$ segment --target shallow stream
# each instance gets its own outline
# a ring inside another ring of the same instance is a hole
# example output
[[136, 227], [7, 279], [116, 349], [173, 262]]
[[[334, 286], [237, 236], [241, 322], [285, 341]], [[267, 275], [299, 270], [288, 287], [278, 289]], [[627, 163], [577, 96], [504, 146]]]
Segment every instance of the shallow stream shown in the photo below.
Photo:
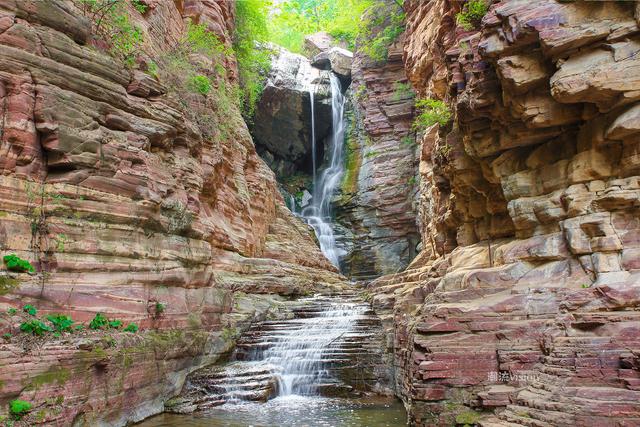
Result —
[[208, 412], [188, 415], [162, 414], [138, 424], [142, 427], [209, 427], [213, 426], [236, 427], [360, 427], [398, 427], [406, 425], [406, 414], [403, 406], [398, 400], [386, 398], [364, 399], [347, 399], [299, 396], [292, 395], [275, 398], [265, 403], [254, 403], [244, 402], [236, 404], [228, 404], [215, 408]]

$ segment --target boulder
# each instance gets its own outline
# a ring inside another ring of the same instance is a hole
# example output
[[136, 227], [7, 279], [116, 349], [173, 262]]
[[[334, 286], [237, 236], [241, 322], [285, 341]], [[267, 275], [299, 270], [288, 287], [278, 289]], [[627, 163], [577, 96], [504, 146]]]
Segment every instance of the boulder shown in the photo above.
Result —
[[272, 68], [257, 106], [253, 124], [251, 130], [260, 153], [269, 152], [275, 161], [270, 163], [278, 165], [278, 170], [286, 174], [295, 170], [302, 170], [311, 163], [312, 147], [311, 126], [310, 88], [313, 88], [314, 98], [315, 134], [318, 147], [331, 130], [331, 104], [329, 74], [311, 66], [310, 61], [303, 56], [281, 49], [273, 59]]
[[307, 55], [310, 58], [314, 57], [320, 53], [325, 51], [329, 49], [336, 44], [335, 40], [332, 36], [325, 32], [319, 32], [304, 37], [304, 51]]
[[353, 59], [353, 53], [345, 49], [338, 47], [332, 47], [331, 49], [321, 52], [314, 57], [311, 63], [313, 66], [325, 70], [330, 69], [339, 76], [345, 78], [351, 78], [351, 70]]

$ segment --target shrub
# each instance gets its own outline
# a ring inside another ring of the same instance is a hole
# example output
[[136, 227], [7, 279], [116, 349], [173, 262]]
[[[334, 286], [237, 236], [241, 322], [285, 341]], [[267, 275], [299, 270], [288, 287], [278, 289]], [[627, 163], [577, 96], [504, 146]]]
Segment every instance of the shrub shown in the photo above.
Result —
[[10, 340], [12, 338], [12, 334], [10, 333], [5, 333], [1, 336], [6, 340]]
[[236, 25], [233, 42], [233, 46], [238, 64], [240, 86], [239, 99], [242, 112], [247, 119], [254, 115], [256, 105], [264, 88], [264, 83], [271, 66], [271, 50], [266, 47], [268, 37], [267, 20], [269, 3], [262, 0], [243, 0], [236, 3]]
[[400, 100], [413, 98], [415, 95], [411, 86], [409, 83], [395, 82], [394, 85], [394, 91], [392, 99], [395, 101], [400, 101]]
[[28, 304], [23, 307], [23, 311], [27, 313], [32, 316], [35, 316], [37, 313], [37, 309], [32, 305]]
[[129, 323], [124, 329], [124, 331], [128, 332], [135, 333], [138, 331], [139, 327], [134, 323]]
[[479, 28], [482, 19], [488, 10], [488, 6], [485, 0], [469, 0], [463, 7], [463, 9], [456, 16], [456, 22], [466, 30], [472, 30], [475, 28]]
[[17, 313], [17, 309], [15, 308], [10, 308], [7, 310], [7, 314], [11, 316], [15, 315]]
[[193, 24], [190, 20], [187, 25], [187, 29], [186, 36], [184, 41], [188, 47], [188, 50], [193, 53], [200, 53], [212, 57], [218, 55], [229, 53], [216, 34], [208, 30], [205, 24]]
[[155, 311], [156, 315], [161, 315], [166, 309], [166, 304], [160, 302], [156, 302], [155, 305]]
[[114, 329], [118, 329], [121, 327], [122, 327], [123, 322], [120, 320], [117, 319], [109, 321], [108, 326], [109, 328]]
[[402, 10], [397, 10], [389, 11], [389, 5], [382, 1], [379, 1], [367, 11], [369, 17], [367, 21], [367, 28], [362, 37], [363, 41], [361, 50], [371, 59], [377, 62], [385, 61], [388, 57], [388, 47], [404, 32], [404, 22], [405, 16]]
[[62, 333], [65, 332], [72, 332], [72, 327], [74, 322], [70, 317], [66, 315], [57, 314], [55, 315], [48, 315], [47, 318], [53, 325], [56, 332]]
[[[73, 0], [82, 12], [92, 23], [93, 31], [111, 45], [111, 53], [115, 56], [121, 57], [128, 65], [132, 65], [135, 52], [141, 48], [143, 41], [142, 30], [131, 22], [127, 6], [127, 0]], [[131, 2], [136, 10], [141, 13], [146, 12], [146, 6], [137, 0], [132, 0]]]
[[417, 130], [423, 130], [437, 123], [443, 126], [447, 124], [451, 118], [451, 112], [448, 107], [443, 101], [432, 99], [417, 99], [415, 106], [419, 112], [414, 121], [413, 127]]
[[108, 326], [108, 320], [106, 316], [105, 316], [101, 313], [97, 313], [90, 323], [89, 326], [90, 329], [95, 330], [101, 329], [107, 326]]
[[32, 319], [31, 321], [25, 322], [20, 325], [20, 330], [26, 333], [30, 333], [37, 336], [41, 336], [48, 332], [53, 332], [52, 328], [47, 325], [41, 321], [37, 319]]
[[22, 259], [14, 254], [4, 255], [3, 260], [6, 265], [8, 270], [12, 271], [21, 272], [34, 272], [35, 270], [29, 261]]
[[22, 418], [22, 416], [26, 415], [32, 408], [31, 403], [21, 400], [17, 399], [11, 401], [9, 405], [11, 415], [18, 419]]
[[199, 93], [206, 96], [210, 92], [212, 87], [211, 82], [207, 76], [201, 75], [196, 75], [189, 78], [187, 85], [190, 91]]

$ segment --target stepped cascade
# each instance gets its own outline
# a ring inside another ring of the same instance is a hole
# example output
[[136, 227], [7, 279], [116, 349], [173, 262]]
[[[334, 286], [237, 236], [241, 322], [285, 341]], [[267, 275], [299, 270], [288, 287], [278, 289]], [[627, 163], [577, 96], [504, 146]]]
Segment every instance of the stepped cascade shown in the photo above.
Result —
[[239, 403], [243, 401], [265, 401], [276, 397], [299, 396], [350, 396], [382, 386], [386, 379], [385, 375], [380, 373], [382, 351], [378, 340], [381, 329], [380, 323], [370, 310], [369, 306], [354, 293], [345, 292], [340, 295], [306, 297], [290, 303], [291, 318], [280, 320], [267, 320], [254, 325], [239, 340], [229, 362], [225, 365], [202, 369], [190, 376], [181, 397], [170, 407], [173, 412], [190, 412], [196, 410], [203, 410], [226, 403]]

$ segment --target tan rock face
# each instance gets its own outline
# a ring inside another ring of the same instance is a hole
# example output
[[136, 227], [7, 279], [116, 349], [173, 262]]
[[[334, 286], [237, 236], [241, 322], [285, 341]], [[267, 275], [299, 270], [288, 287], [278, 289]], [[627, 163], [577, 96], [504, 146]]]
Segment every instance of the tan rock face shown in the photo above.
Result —
[[[157, 331], [132, 340], [118, 336], [115, 348], [76, 348], [54, 341], [16, 358], [21, 348], [13, 341], [0, 346], [0, 400], [19, 397], [37, 404], [52, 396], [66, 395], [58, 410], [47, 411], [46, 422], [68, 424], [74, 419], [85, 419], [88, 426], [103, 423], [119, 425], [160, 411], [162, 400], [178, 390], [187, 373], [204, 363], [212, 362], [231, 342], [219, 339], [223, 328], [243, 329], [254, 317], [265, 313], [270, 303], [258, 304], [252, 312], [238, 313], [233, 301], [237, 291], [255, 295], [271, 292], [287, 295], [301, 294], [313, 288], [341, 286], [342, 279], [319, 251], [308, 228], [285, 208], [272, 172], [258, 156], [237, 108], [221, 113], [216, 97], [167, 95], [165, 83], [139, 71], [129, 71], [122, 62], [87, 44], [92, 27], [71, 2], [0, 2], [0, 250], [30, 260], [39, 272], [35, 275], [13, 274], [19, 285], [0, 296], [0, 311], [30, 303], [38, 307], [40, 314], [63, 313], [85, 323], [98, 312]], [[150, 7], [143, 16], [132, 10], [132, 20], [143, 29], [146, 53], [152, 58], [167, 52], [184, 33], [186, 18], [205, 24], [228, 44], [233, 26], [233, 3], [221, 1], [145, 2]], [[65, 380], [30, 389], [37, 377], [61, 366]], [[213, 113], [208, 122], [188, 119], [196, 101]], [[158, 319], [150, 309], [158, 300], [167, 303], [166, 311]], [[2, 319], [2, 332], [17, 332], [11, 320]], [[105, 379], [115, 377], [117, 371], [125, 379], [114, 385]], [[232, 57], [227, 64], [231, 80], [235, 74]], [[120, 360], [131, 349], [133, 364]], [[179, 337], [173, 337], [174, 329], [182, 331]]]
[[376, 280], [370, 286], [376, 309], [386, 316], [389, 333], [393, 335], [397, 390], [410, 407], [411, 421], [417, 425], [449, 425], [482, 418], [482, 425], [575, 425], [596, 426], [620, 423], [640, 423], [640, 406], [637, 402], [638, 357], [633, 349], [640, 326], [637, 310], [640, 279], [637, 256], [640, 217], [637, 112], [638, 94], [637, 45], [640, 41], [634, 5], [617, 2], [494, 1], [479, 30], [467, 31], [454, 26], [458, 3], [406, 1], [407, 25], [404, 58], [408, 76], [421, 96], [442, 99], [456, 112], [453, 124], [445, 129], [430, 128], [422, 136], [420, 166], [420, 217], [423, 251], [405, 272]]

